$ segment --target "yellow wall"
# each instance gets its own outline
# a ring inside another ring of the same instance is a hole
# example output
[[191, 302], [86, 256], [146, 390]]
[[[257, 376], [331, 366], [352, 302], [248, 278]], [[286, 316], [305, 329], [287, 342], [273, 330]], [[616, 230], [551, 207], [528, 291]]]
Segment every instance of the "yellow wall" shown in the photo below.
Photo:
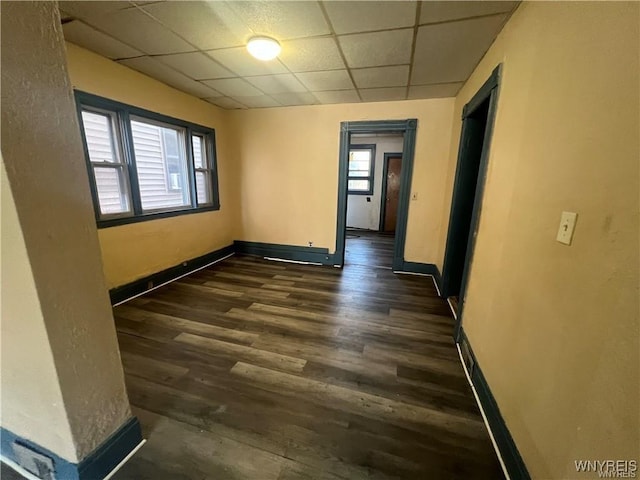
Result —
[[239, 196], [236, 188], [234, 146], [230, 141], [230, 133], [226, 119], [226, 112], [213, 105], [181, 92], [153, 79], [75, 45], [67, 42], [67, 60], [73, 88], [216, 129], [217, 153], [221, 210], [213, 212], [206, 212], [143, 222], [98, 230], [102, 252], [105, 274], [109, 288], [122, 285], [230, 244], [237, 236], [233, 229], [237, 222]]
[[[585, 478], [575, 472], [574, 459], [637, 459], [640, 451], [639, 344], [639, 167], [640, 149], [639, 46], [640, 4], [608, 2], [579, 3], [528, 2], [521, 5], [457, 97], [447, 194], [450, 200], [459, 135], [461, 109], [501, 61], [504, 68], [483, 204], [464, 314], [464, 328], [503, 415], [534, 479]], [[579, 213], [572, 246], [561, 245], [555, 239], [562, 210]], [[442, 224], [448, 222], [449, 199], [442, 212]], [[439, 259], [443, 257], [446, 232], [442, 231]]]
[[443, 206], [445, 185], [442, 181], [448, 169], [450, 137], [454, 99], [413, 100], [412, 101], [274, 108], [231, 112], [231, 116], [236, 132], [240, 166], [240, 182], [242, 217], [241, 240], [305, 246], [312, 240], [315, 247], [327, 247], [331, 253], [335, 250], [337, 203], [339, 137], [340, 121], [403, 119], [416, 117], [418, 121], [412, 188], [418, 199], [410, 202], [405, 257], [408, 261], [434, 263], [437, 259], [442, 226], [440, 217]]

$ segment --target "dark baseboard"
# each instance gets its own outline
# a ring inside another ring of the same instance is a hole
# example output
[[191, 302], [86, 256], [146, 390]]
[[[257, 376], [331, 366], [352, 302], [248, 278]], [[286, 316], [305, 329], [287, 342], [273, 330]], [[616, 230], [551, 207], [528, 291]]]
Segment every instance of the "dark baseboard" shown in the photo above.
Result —
[[222, 248], [199, 257], [185, 261], [178, 265], [174, 266], [124, 285], [111, 289], [109, 292], [112, 304], [116, 304], [134, 296], [138, 295], [160, 284], [168, 282], [227, 256], [233, 254], [235, 251], [233, 244]]
[[47, 458], [51, 461], [55, 478], [69, 480], [94, 480], [104, 478], [128, 455], [142, 442], [142, 434], [139, 422], [136, 417], [132, 417], [97, 448], [78, 464], [65, 460], [49, 450], [16, 435], [12, 432], [3, 428], [1, 430], [1, 448], [2, 456], [34, 474], [35, 476], [39, 476], [37, 471], [33, 471], [22, 461], [20, 456], [16, 452], [16, 448], [23, 451], [32, 451]]
[[333, 265], [333, 254], [330, 254], [327, 248], [307, 247], [256, 242], [236, 241], [234, 243], [236, 253], [265, 257], [270, 257], [287, 260], [316, 263], [324, 265]]
[[463, 329], [461, 329], [460, 336], [460, 346], [463, 353], [464, 360], [486, 416], [495, 440], [511, 480], [530, 480], [530, 476], [523, 460], [512, 437], [500, 412], [499, 408], [480, 367], [478, 364], [468, 339], [465, 334]]
[[399, 271], [414, 273], [426, 274], [433, 276], [438, 288], [440, 288], [441, 282], [441, 276], [438, 267], [434, 264], [421, 263], [415, 262], [411, 262], [403, 261], [402, 267]]

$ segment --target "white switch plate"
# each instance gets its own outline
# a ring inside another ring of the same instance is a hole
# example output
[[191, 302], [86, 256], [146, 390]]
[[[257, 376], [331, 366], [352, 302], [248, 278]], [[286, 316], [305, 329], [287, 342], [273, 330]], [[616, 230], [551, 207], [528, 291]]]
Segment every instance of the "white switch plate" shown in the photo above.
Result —
[[562, 212], [560, 225], [557, 236], [557, 241], [564, 244], [569, 245], [571, 244], [577, 218], [577, 213], [573, 212], [567, 212]]

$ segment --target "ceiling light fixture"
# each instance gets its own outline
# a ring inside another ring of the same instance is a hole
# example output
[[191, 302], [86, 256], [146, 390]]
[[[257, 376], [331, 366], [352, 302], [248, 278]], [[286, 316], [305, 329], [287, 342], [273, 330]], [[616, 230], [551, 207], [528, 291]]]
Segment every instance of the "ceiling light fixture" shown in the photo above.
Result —
[[250, 39], [247, 44], [247, 49], [251, 55], [257, 59], [264, 61], [268, 61], [276, 58], [281, 51], [281, 46], [275, 39], [263, 36], [258, 36]]

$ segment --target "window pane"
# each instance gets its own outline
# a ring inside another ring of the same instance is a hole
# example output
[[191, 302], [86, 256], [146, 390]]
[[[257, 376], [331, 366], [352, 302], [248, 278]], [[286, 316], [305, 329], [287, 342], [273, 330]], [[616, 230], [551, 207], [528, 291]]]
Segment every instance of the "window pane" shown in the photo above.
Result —
[[137, 120], [131, 120], [131, 124], [136, 165], [141, 201], [143, 210], [152, 210], [186, 206], [190, 205], [190, 194], [184, 142], [184, 133], [183, 129], [165, 127]]
[[84, 111], [82, 111], [82, 117], [87, 145], [89, 153], [89, 158], [91, 162], [105, 162], [116, 163], [120, 161], [114, 146], [115, 145], [112, 128], [112, 121], [110, 115]]
[[207, 168], [206, 163], [205, 147], [204, 138], [200, 136], [194, 135], [192, 137], [193, 156], [195, 168]]
[[348, 190], [351, 191], [369, 191], [369, 180], [349, 180], [348, 183]]
[[98, 167], [94, 167], [94, 173], [101, 214], [108, 214], [128, 212], [129, 208], [128, 196], [124, 187], [123, 173], [120, 168]]
[[351, 150], [350, 154], [350, 158], [355, 161], [364, 161], [368, 162], [370, 160], [371, 152], [370, 150]]
[[369, 172], [370, 168], [370, 162], [368, 161], [350, 161], [349, 164], [349, 170], [352, 171], [361, 170], [359, 171], [365, 170], [363, 171]]
[[197, 171], [196, 174], [196, 187], [198, 204], [206, 204], [211, 203], [210, 188], [209, 189], [210, 181], [210, 177], [207, 172]]
[[349, 176], [352, 177], [369, 177], [370, 173], [369, 171], [361, 171], [357, 170], [353, 171], [350, 170], [349, 172]]

